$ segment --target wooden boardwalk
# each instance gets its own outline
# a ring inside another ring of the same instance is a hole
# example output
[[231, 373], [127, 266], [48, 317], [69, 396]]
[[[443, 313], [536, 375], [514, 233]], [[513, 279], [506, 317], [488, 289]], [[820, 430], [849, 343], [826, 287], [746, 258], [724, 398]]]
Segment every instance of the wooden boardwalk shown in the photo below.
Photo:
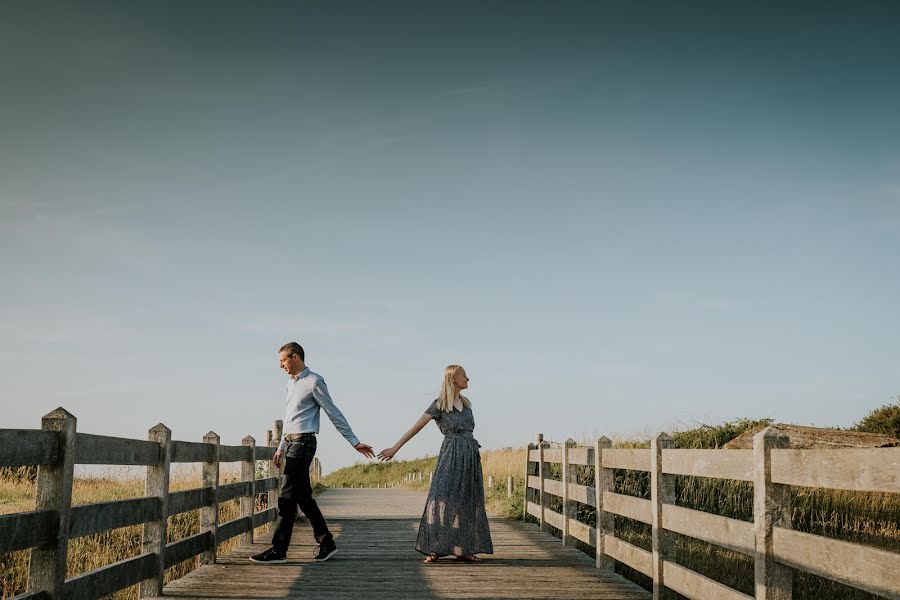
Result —
[[643, 600], [652, 596], [640, 587], [616, 575], [604, 575], [594, 567], [594, 560], [572, 547], [563, 547], [558, 539], [539, 532], [535, 526], [499, 518], [490, 520], [495, 553], [476, 565], [445, 558], [434, 564], [423, 564], [423, 556], [414, 550], [419, 519], [426, 499], [423, 493], [397, 489], [338, 489], [325, 491], [318, 499], [340, 551], [328, 562], [316, 563], [310, 558], [316, 545], [306, 521], [297, 522], [286, 565], [260, 565], [249, 562], [247, 557], [268, 547], [269, 536], [220, 557], [216, 565], [204, 566], [165, 587], [165, 597], [189, 600], [232, 598], [276, 599], [303, 598], [327, 599], [367, 598], [405, 599], [476, 598]]

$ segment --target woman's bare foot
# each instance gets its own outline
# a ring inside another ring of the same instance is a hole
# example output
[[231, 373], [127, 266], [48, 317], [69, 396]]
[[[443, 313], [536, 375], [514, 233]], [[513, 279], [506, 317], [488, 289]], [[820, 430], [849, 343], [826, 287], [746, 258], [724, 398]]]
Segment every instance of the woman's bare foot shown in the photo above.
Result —
[[457, 556], [457, 560], [459, 560], [465, 562], [481, 562], [481, 559], [475, 555], [460, 555], [462, 556]]
[[439, 557], [435, 554], [431, 554], [427, 556], [426, 557], [423, 562], [428, 563], [432, 563], [437, 561]]

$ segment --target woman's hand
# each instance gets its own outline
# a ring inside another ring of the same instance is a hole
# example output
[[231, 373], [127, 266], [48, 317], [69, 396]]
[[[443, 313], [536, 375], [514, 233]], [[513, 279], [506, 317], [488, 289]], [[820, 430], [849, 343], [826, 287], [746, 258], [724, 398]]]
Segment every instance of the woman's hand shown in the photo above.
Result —
[[390, 460], [395, 455], [397, 451], [395, 448], [391, 447], [383, 450], [378, 453], [377, 457], [383, 461]]

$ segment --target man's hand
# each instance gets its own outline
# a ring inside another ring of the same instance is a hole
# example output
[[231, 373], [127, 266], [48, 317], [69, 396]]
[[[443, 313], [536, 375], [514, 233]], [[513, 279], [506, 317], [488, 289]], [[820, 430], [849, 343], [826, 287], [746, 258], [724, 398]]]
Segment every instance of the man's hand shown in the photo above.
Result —
[[354, 446], [357, 451], [364, 455], [368, 458], [374, 458], [374, 452], [372, 447], [366, 444], [360, 442]]
[[276, 450], [276, 451], [273, 458], [273, 461], [276, 468], [281, 468], [282, 458], [283, 458], [283, 454], [280, 448]]
[[382, 450], [377, 456], [383, 461], [387, 461], [393, 458], [397, 451], [394, 447]]

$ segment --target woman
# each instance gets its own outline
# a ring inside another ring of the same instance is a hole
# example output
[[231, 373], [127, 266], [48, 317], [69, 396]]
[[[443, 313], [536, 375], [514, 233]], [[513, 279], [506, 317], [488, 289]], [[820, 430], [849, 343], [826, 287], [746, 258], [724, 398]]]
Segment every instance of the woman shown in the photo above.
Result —
[[416, 550], [426, 555], [425, 562], [430, 563], [445, 555], [452, 555], [466, 562], [479, 562], [478, 553], [492, 554], [493, 550], [484, 503], [483, 480], [478, 442], [473, 438], [474, 418], [469, 400], [459, 392], [469, 387], [465, 369], [458, 365], [449, 365], [445, 370], [440, 396], [430, 404], [425, 413], [393, 447], [381, 451], [377, 456], [383, 460], [390, 460], [402, 446], [418, 433], [433, 418], [445, 437], [440, 450], [425, 508], [419, 527]]

